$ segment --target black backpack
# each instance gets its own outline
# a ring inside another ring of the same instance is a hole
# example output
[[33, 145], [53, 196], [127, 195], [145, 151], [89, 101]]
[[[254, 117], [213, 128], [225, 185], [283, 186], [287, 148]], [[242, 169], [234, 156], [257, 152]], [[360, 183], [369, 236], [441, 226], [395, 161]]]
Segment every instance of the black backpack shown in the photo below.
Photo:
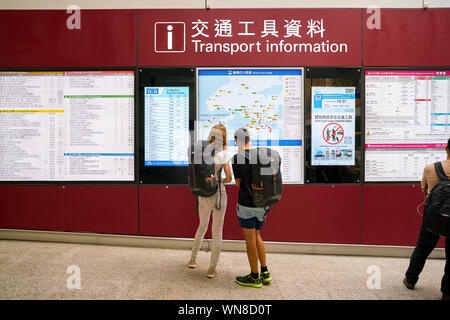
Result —
[[219, 185], [219, 179], [216, 177], [214, 160], [215, 150], [212, 144], [210, 144], [204, 141], [191, 142], [188, 153], [189, 155], [188, 184], [192, 194], [197, 196], [208, 197], [213, 195], [217, 192]]
[[251, 188], [250, 192], [254, 205], [258, 207], [271, 207], [280, 201], [283, 189], [281, 171], [281, 158], [278, 152], [273, 149], [264, 147], [264, 148], [249, 149], [249, 162], [251, 165], [252, 171]]
[[445, 174], [441, 162], [438, 162], [434, 164], [436, 172], [441, 181], [433, 187], [425, 203], [424, 210], [423, 223], [425, 228], [434, 233], [441, 236], [450, 237], [450, 180]]

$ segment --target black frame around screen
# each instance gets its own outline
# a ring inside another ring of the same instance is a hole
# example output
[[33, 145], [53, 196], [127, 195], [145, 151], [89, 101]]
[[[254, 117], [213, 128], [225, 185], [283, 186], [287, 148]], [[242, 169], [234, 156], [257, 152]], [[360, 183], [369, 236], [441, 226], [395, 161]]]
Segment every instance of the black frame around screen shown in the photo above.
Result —
[[[328, 184], [342, 183], [361, 184], [363, 175], [363, 146], [364, 138], [362, 132], [362, 125], [364, 114], [364, 69], [360, 67], [305, 67], [305, 80], [304, 97], [305, 121], [304, 125], [305, 157], [304, 161], [305, 165], [305, 184], [321, 183]], [[331, 87], [346, 86], [354, 86], [356, 90], [355, 96], [355, 165], [351, 166], [311, 166], [311, 86], [327, 86]], [[339, 85], [339, 81], [345, 82]]]
[[195, 109], [195, 103], [196, 99], [195, 94], [195, 68], [168, 68], [140, 68], [138, 74], [138, 94], [139, 116], [139, 184], [146, 184], [164, 185], [169, 184], [173, 185], [180, 184], [184, 185], [187, 184], [188, 166], [145, 166], [144, 159], [145, 113], [144, 87], [189, 87], [189, 129], [192, 133], [194, 129]]
[[133, 71], [134, 73], [134, 149], [134, 179], [129, 181], [117, 180], [54, 180], [50, 181], [46, 180], [14, 181], [0, 181], [0, 185], [76, 185], [134, 185], [138, 182], [139, 169], [137, 160], [138, 158], [138, 143], [137, 139], [138, 135], [137, 110], [137, 102], [138, 88], [137, 83], [138, 75], [136, 67], [78, 67], [70, 68], [66, 67], [56, 68], [52, 67], [53, 68], [4, 68], [0, 69], [0, 72], [52, 72], [59, 71], [63, 72], [68, 71]]

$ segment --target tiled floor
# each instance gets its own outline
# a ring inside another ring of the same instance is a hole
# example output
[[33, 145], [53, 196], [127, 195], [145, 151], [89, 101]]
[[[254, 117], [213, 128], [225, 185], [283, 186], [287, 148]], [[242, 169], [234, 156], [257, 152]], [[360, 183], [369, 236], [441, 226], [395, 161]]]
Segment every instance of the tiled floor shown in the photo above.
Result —
[[[205, 277], [209, 264], [209, 252], [200, 251], [197, 269], [188, 269], [186, 265], [191, 253], [186, 250], [176, 250], [88, 245], [23, 241], [0, 241], [0, 299], [163, 299], [204, 300], [214, 299], [229, 300], [261, 299], [270, 300], [310, 300], [325, 299], [337, 300], [416, 299], [437, 300], [441, 298], [440, 283], [443, 272], [445, 259], [428, 259], [415, 291], [407, 290], [402, 283], [403, 276], [410, 260], [406, 258], [395, 258], [267, 253], [267, 258], [273, 281], [272, 285], [258, 289], [240, 286], [234, 283], [235, 276], [248, 274], [249, 270], [248, 262], [245, 252], [221, 252], [217, 278], [209, 279]], [[67, 282], [75, 276], [66, 272], [70, 265], [78, 266], [80, 271], [80, 289], [68, 289]], [[379, 273], [379, 282], [375, 281]], [[369, 266], [374, 266], [372, 272]]]

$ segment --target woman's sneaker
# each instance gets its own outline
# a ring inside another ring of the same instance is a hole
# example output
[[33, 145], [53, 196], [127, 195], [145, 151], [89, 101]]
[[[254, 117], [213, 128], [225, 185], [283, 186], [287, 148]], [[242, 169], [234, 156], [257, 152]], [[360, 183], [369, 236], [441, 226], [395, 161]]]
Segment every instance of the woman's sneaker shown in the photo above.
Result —
[[257, 288], [261, 288], [262, 286], [262, 280], [259, 276], [257, 279], [255, 279], [249, 274], [250, 275], [240, 277], [236, 277], [236, 283], [237, 283], [244, 286], [249, 286]]
[[192, 259], [188, 262], [187, 266], [190, 268], [196, 268], [197, 266], [196, 260]]
[[206, 277], [211, 278], [212, 278], [216, 277], [216, 273], [217, 275], [215, 268], [213, 269], [214, 268], [209, 268], [208, 272], [207, 273]]
[[264, 271], [266, 272], [261, 272], [260, 277], [262, 281], [263, 284], [266, 285], [270, 285], [270, 284], [272, 280], [271, 276], [269, 272], [270, 271]]

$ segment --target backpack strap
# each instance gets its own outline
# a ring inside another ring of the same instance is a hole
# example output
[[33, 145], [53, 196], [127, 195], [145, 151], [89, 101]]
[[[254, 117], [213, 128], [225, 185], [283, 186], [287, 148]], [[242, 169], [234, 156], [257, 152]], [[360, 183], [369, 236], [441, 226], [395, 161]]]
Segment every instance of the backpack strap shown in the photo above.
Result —
[[218, 186], [219, 184], [218, 191], [218, 196], [216, 198], [216, 202], [215, 207], [217, 210], [221, 210], [221, 201], [222, 197], [221, 190], [222, 175], [223, 165], [222, 165], [218, 172]]
[[436, 172], [437, 175], [441, 181], [448, 181], [450, 180], [446, 175], [441, 162], [435, 162], [434, 165]]

